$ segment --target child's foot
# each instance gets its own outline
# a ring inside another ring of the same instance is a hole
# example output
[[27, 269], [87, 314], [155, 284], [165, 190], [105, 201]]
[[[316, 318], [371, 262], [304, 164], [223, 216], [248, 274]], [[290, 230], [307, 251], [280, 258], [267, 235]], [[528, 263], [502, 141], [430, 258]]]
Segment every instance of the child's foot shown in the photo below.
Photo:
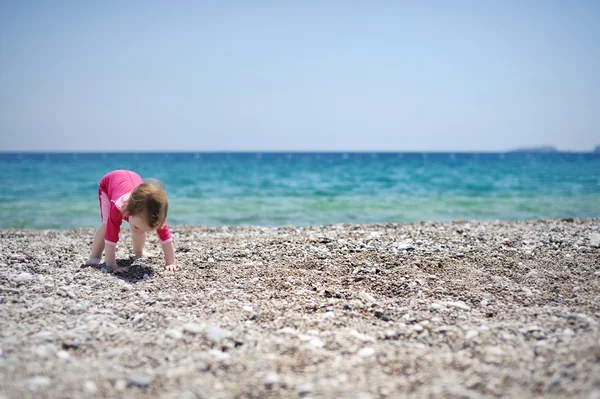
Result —
[[92, 257], [88, 259], [86, 263], [86, 266], [97, 266], [100, 264], [101, 260], [100, 258], [94, 258]]

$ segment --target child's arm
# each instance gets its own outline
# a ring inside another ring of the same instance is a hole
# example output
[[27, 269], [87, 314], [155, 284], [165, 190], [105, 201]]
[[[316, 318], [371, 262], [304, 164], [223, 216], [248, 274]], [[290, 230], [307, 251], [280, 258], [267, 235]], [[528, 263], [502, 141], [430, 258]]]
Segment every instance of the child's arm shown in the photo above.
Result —
[[162, 244], [163, 251], [165, 258], [165, 270], [173, 271], [177, 270], [179, 266], [175, 262], [174, 246], [172, 241], [172, 237], [166, 221], [157, 229], [157, 233], [160, 241]]
[[175, 264], [175, 260], [174, 247], [172, 240], [162, 244], [162, 247], [165, 258], [165, 267], [164, 265], [165, 270], [173, 271], [177, 270], [179, 266]]

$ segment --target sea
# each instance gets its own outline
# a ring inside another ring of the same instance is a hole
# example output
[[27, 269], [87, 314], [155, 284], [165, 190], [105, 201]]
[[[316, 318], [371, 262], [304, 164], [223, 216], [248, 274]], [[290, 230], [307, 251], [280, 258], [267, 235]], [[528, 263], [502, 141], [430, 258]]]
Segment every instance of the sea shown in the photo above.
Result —
[[0, 228], [67, 229], [100, 226], [100, 217], [97, 193], [98, 182], [107, 172], [117, 169], [131, 169], [145, 178], [157, 178], [165, 184], [170, 201], [168, 221], [170, 225], [235, 226], [314, 226], [349, 223], [358, 224], [467, 220], [513, 220], [563, 218], [600, 218], [600, 153], [415, 153], [390, 152], [376, 153], [348, 152], [344, 153], [252, 152], [243, 153], [157, 152], [152, 153], [0, 153]]

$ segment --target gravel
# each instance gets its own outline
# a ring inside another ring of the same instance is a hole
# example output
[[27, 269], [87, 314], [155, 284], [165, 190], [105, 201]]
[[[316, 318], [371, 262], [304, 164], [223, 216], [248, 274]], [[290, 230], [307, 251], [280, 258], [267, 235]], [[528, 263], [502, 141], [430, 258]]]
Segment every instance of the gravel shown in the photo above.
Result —
[[163, 257], [155, 235], [149, 235], [145, 258], [133, 258], [130, 233], [124, 230], [117, 254], [119, 266], [130, 266], [130, 272], [118, 276], [83, 264], [93, 238], [93, 229], [62, 231], [0, 230], [0, 398], [42, 397], [215, 398], [246, 397], [376, 398], [395, 397], [600, 397], [600, 220], [568, 220], [468, 222], [329, 226], [304, 228], [221, 227], [217, 228], [182, 226], [172, 228], [180, 270], [172, 273], [162, 269]]

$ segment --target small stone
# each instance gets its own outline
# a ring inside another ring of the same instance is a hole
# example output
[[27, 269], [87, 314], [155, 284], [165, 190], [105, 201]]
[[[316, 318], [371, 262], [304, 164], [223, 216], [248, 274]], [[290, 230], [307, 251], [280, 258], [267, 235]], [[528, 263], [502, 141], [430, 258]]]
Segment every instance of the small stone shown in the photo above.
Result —
[[396, 339], [399, 335], [396, 331], [392, 330], [386, 330], [384, 333], [385, 340], [386, 339]]
[[121, 291], [126, 292], [128, 292], [133, 290], [133, 286], [130, 284], [123, 284], [121, 287]]
[[139, 323], [144, 319], [145, 315], [146, 314], [141, 313], [140, 314], [136, 314], [136, 315], [133, 320], [133, 324], [135, 324]]
[[247, 305], [242, 307], [243, 310], [248, 313], [252, 313], [253, 311], [253, 310], [252, 306], [249, 306]]
[[468, 330], [465, 335], [465, 339], [468, 341], [472, 340], [473, 339], [479, 335], [479, 331], [475, 330]]
[[116, 357], [120, 355], [123, 351], [123, 349], [119, 348], [110, 348], [106, 350], [105, 355], [108, 359], [111, 359]]
[[369, 357], [374, 356], [376, 352], [374, 348], [368, 347], [364, 347], [366, 348], [362, 348], [357, 352], [357, 356], [362, 357], [360, 358], [365, 358]]
[[367, 335], [362, 334], [355, 330], [354, 330], [350, 332], [349, 335], [361, 341], [366, 342], [373, 342], [374, 340], [373, 338]]
[[230, 357], [229, 353], [227, 353], [217, 349], [213, 349], [207, 352], [212, 356], [212, 357], [215, 362], [220, 363], [227, 361]]
[[445, 304], [446, 306], [456, 308], [461, 310], [468, 311], [470, 310], [470, 307], [463, 302], [461, 301], [456, 301], [454, 302], [446, 302]]
[[313, 390], [313, 385], [310, 383], [305, 383], [300, 385], [296, 388], [296, 392], [299, 397], [304, 397], [310, 394]]
[[268, 372], [270, 373], [267, 373], [264, 379], [264, 385], [268, 388], [272, 388], [280, 383], [281, 379], [281, 378], [277, 373], [273, 372]]
[[57, 351], [56, 347], [52, 344], [47, 344], [49, 345], [41, 345], [37, 347], [35, 351], [38, 356], [39, 357], [43, 359], [47, 359], [51, 357], [56, 356], [55, 355]]
[[500, 347], [496, 346], [489, 346], [484, 349], [485, 357], [486, 361], [489, 363], [496, 363], [500, 362], [501, 359], [503, 354], [503, 350]]
[[298, 332], [294, 329], [289, 327], [285, 327], [277, 331], [279, 332], [277, 333], [281, 334], [296, 335], [297, 333]]
[[358, 296], [362, 299], [369, 303], [373, 303], [376, 302], [376, 299], [370, 294], [364, 291], [361, 291]]
[[324, 347], [324, 343], [321, 339], [317, 338], [313, 338], [306, 344], [306, 348], [310, 350], [314, 350], [319, 349]]
[[215, 259], [211, 257], [208, 259], [208, 263], [214, 263], [215, 261]]
[[46, 387], [50, 386], [52, 381], [50, 377], [46, 376], [36, 376], [29, 378], [27, 384], [30, 390], [38, 390], [36, 389]]
[[122, 392], [126, 389], [127, 385], [126, 381], [120, 379], [115, 382], [115, 389], [120, 392]]
[[138, 386], [139, 387], [144, 388], [148, 387], [151, 383], [152, 381], [152, 377], [150, 376], [140, 374], [136, 374], [129, 377], [129, 383], [132, 385]]
[[102, 267], [101, 270], [101, 272], [107, 274], [109, 272], [107, 268], [106, 267]]
[[64, 340], [63, 339], [62, 345], [63, 349], [75, 349], [79, 348], [80, 344], [80, 340], [77, 338], [68, 338]]
[[444, 307], [441, 304], [437, 303], [432, 303], [429, 305], [429, 309], [431, 310], [438, 311], [442, 309]]
[[90, 395], [95, 395], [93, 394], [97, 393], [98, 389], [95, 382], [90, 380], [86, 380], [83, 387], [85, 392]]
[[593, 247], [599, 247], [600, 245], [600, 233], [594, 233], [589, 236], [590, 244]]
[[379, 310], [376, 310], [374, 314], [376, 318], [380, 319], [384, 321], [390, 321], [391, 319], [391, 318], [388, 312], [384, 310], [383, 311]]
[[197, 334], [201, 333], [204, 329], [202, 325], [196, 323], [190, 322], [191, 323], [186, 323], [183, 327], [184, 331], [191, 334]]
[[421, 332], [425, 329], [424, 328], [420, 323], [419, 325], [418, 323], [413, 325], [413, 329], [417, 332]]
[[232, 334], [227, 330], [219, 328], [221, 327], [215, 326], [209, 326], [207, 329], [207, 334], [208, 338], [212, 340], [213, 342], [217, 343], [230, 336]]
[[18, 284], [22, 284], [32, 280], [33, 278], [34, 277], [30, 274], [25, 272], [23, 272], [13, 278], [13, 282], [14, 281]]
[[67, 351], [63, 350], [59, 350], [56, 354], [57, 357], [62, 360], [65, 361], [69, 360], [70, 356], [70, 355]]
[[568, 328], [567, 328], [563, 330], [563, 335], [568, 336], [573, 336], [575, 334], [573, 330]]
[[172, 339], [177, 340], [181, 339], [183, 335], [179, 330], [174, 329], [170, 329], [165, 332], [165, 336]]

